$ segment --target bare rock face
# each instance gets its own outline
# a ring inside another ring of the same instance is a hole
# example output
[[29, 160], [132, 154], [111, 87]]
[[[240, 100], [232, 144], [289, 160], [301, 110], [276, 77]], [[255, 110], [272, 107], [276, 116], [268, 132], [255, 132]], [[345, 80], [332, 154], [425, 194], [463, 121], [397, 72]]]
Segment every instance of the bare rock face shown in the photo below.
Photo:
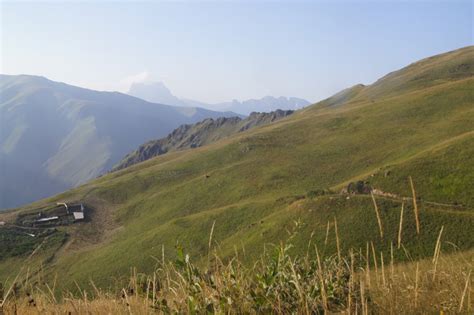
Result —
[[346, 189], [346, 192], [350, 194], [369, 194], [372, 192], [372, 188], [369, 184], [368, 182], [362, 181], [356, 181], [358, 182], [353, 182], [349, 183]]
[[243, 131], [252, 128], [256, 126], [267, 124], [278, 120], [294, 113], [294, 110], [282, 110], [278, 109], [278, 110], [268, 113], [264, 113], [252, 112], [243, 122], [243, 124], [239, 131]]
[[240, 132], [259, 126], [265, 125], [281, 119], [294, 113], [294, 110], [277, 110], [269, 113], [264, 113], [252, 112], [247, 118], [243, 119], [239, 117], [221, 117], [216, 119], [208, 118], [194, 124], [189, 124], [181, 125], [170, 133], [167, 137], [150, 141], [142, 145], [136, 150], [127, 155], [127, 156], [111, 170], [116, 171], [147, 160], [156, 156], [164, 154], [170, 151], [189, 149], [196, 148], [219, 140]]

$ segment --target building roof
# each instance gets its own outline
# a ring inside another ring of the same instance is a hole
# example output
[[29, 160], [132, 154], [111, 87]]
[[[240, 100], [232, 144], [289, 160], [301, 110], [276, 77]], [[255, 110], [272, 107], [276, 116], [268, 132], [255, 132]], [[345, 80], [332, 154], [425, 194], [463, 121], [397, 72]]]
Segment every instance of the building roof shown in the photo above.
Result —
[[80, 220], [84, 219], [84, 213], [82, 212], [73, 212], [74, 219], [76, 220]]
[[36, 222], [44, 222], [51, 221], [59, 219], [59, 217], [57, 216], [54, 216], [50, 217], [43, 218], [36, 220]]

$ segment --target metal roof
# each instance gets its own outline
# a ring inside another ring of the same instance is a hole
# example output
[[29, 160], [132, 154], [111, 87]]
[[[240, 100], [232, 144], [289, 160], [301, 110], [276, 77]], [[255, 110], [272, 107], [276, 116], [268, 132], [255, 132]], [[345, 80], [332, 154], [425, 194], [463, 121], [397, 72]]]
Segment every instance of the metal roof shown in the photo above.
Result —
[[59, 219], [59, 217], [57, 216], [52, 216], [54, 217], [50, 217], [42, 218], [35, 221], [37, 222], [44, 222], [51, 221]]
[[84, 219], [84, 213], [82, 212], [73, 212], [74, 219], [76, 220], [80, 220]]

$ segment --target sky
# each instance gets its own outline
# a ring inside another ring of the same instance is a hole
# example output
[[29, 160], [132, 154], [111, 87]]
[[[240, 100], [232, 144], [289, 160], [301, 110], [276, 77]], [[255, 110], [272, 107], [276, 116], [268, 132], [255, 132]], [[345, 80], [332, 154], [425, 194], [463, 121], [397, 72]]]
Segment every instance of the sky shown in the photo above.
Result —
[[426, 57], [473, 44], [473, 1], [337, 1], [220, 1], [206, 2], [192, 1], [166, 2], [54, 1], [46, 3], [1, 2], [0, 39], [1, 56], [0, 73], [41, 75], [53, 80], [94, 89], [126, 92], [132, 82], [162, 81], [178, 97], [213, 103], [237, 99], [259, 98], [268, 95], [301, 97], [313, 102], [323, 99], [347, 87], [360, 83], [369, 84], [387, 73]]

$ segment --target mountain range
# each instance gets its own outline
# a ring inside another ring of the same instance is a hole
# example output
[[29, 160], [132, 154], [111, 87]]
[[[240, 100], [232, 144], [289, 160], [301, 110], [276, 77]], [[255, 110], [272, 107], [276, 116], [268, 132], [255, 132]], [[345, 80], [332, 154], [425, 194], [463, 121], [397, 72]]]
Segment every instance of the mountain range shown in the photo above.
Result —
[[[372, 284], [389, 282], [391, 262], [416, 261], [433, 269], [433, 250], [442, 246], [443, 254], [471, 252], [474, 248], [474, 110], [474, 47], [470, 46], [424, 59], [390, 73], [369, 85], [357, 85], [281, 119], [220, 138], [191, 149], [193, 142], [188, 137], [182, 150], [175, 146], [169, 152], [105, 175], [61, 194], [0, 214], [0, 220], [6, 228], [0, 229], [0, 283], [15, 276], [33, 275], [41, 282], [52, 281], [55, 290], [80, 288], [80, 292], [97, 292], [98, 288], [111, 288], [118, 282], [127, 288], [130, 271], [136, 278], [143, 273], [152, 275], [166, 259], [175, 262], [193, 282], [189, 290], [199, 290], [199, 283], [214, 283], [212, 279], [194, 277], [194, 270], [188, 263], [189, 258], [197, 264], [216, 260], [210, 267], [220, 268], [220, 259], [214, 259], [214, 253], [226, 261], [238, 257], [239, 264], [257, 264], [256, 260], [264, 251], [272, 257], [268, 272], [256, 275], [266, 285], [278, 285], [273, 274], [281, 260], [278, 252], [307, 253], [311, 265], [329, 253], [337, 253], [349, 262], [354, 252], [373, 259], [364, 260], [362, 267], [381, 266], [372, 278]], [[87, 220], [73, 224], [60, 224], [32, 230], [36, 236], [26, 235], [28, 218], [37, 218], [38, 213], [54, 213], [58, 203], [85, 204]], [[296, 230], [291, 235], [291, 247], [281, 249], [278, 245], [286, 241], [296, 225]], [[290, 280], [299, 284], [299, 270], [292, 269]], [[8, 136], [6, 148], [15, 148], [16, 136]], [[237, 289], [233, 285], [233, 269], [228, 267], [230, 289]], [[218, 130], [215, 120], [201, 123]], [[48, 122], [37, 116], [38, 125], [42, 126]], [[28, 272], [23, 271], [21, 262], [28, 262]], [[139, 110], [156, 105], [144, 102]], [[169, 146], [167, 140], [158, 140], [158, 145]], [[467, 278], [459, 277], [462, 291]], [[30, 155], [36, 151], [32, 138]], [[399, 239], [403, 246], [394, 247]], [[82, 115], [68, 111], [70, 116]], [[18, 134], [23, 135], [22, 128], [18, 127]]]
[[141, 98], [148, 101], [153, 102], [178, 106], [186, 106], [207, 108], [212, 110], [223, 111], [230, 111], [244, 115], [248, 115], [252, 112], [270, 112], [278, 109], [285, 110], [295, 110], [300, 109], [311, 104], [310, 102], [304, 99], [293, 97], [280, 97], [266, 96], [260, 99], [251, 99], [243, 101], [234, 100], [227, 102], [212, 104], [186, 99], [182, 99], [174, 96], [168, 88], [161, 82], [148, 82], [144, 83], [133, 83], [130, 88], [128, 94]]
[[145, 141], [164, 136], [181, 124], [198, 122], [205, 118], [214, 118], [237, 115], [229, 112], [217, 112], [195, 107], [180, 107], [151, 103], [119, 92], [101, 92], [73, 86], [49, 80], [43, 77], [24, 75], [0, 75], [0, 209], [17, 206], [43, 198], [84, 183], [107, 171], [127, 154]]

